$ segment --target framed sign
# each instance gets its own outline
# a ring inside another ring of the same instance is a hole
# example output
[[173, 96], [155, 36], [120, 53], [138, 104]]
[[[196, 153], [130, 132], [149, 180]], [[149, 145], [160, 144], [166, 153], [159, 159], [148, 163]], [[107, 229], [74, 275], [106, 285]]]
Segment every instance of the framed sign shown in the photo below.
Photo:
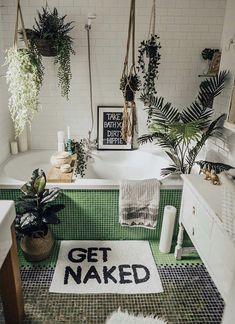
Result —
[[122, 127], [123, 111], [123, 107], [119, 106], [98, 106], [97, 113], [97, 130], [98, 150], [131, 150], [132, 148], [131, 143], [127, 143], [123, 140], [121, 135]]

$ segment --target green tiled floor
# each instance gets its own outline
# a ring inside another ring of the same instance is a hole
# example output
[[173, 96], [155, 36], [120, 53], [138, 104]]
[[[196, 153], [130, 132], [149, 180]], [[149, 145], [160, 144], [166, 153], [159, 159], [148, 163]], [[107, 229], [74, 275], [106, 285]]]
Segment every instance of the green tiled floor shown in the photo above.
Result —
[[[185, 257], [180, 261], [176, 260], [173, 253], [165, 254], [160, 252], [159, 249], [159, 243], [155, 241], [150, 241], [149, 240], [154, 259], [157, 265], [175, 265], [196, 264], [201, 264], [202, 262], [196, 253], [195, 254], [191, 254]], [[55, 243], [51, 257], [44, 261], [39, 262], [35, 263], [31, 263], [26, 261], [22, 253], [21, 249], [19, 249], [19, 254], [20, 264], [22, 269], [28, 269], [36, 267], [37, 268], [53, 268], [55, 267], [61, 241], [55, 241]]]

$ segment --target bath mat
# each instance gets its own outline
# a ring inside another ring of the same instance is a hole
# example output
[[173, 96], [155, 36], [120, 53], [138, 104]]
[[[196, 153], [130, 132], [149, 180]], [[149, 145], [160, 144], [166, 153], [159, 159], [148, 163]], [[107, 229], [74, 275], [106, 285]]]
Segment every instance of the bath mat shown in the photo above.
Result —
[[119, 309], [118, 311], [114, 312], [111, 316], [105, 323], [106, 324], [124, 324], [122, 323], [129, 324], [167, 324], [167, 322], [163, 320], [153, 316], [154, 315], [149, 316], [137, 315], [128, 314], [128, 312], [123, 312]]
[[117, 294], [141, 294], [158, 293], [163, 292], [161, 281], [152, 254], [148, 241], [62, 241], [54, 274], [50, 289], [50, 292], [59, 293], [96, 294], [112, 293]]

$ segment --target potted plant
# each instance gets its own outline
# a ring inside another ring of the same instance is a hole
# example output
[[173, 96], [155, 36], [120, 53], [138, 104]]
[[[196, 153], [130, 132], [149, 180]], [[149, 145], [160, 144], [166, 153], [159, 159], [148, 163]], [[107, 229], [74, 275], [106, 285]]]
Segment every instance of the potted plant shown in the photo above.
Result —
[[65, 19], [68, 15], [59, 16], [57, 9], [55, 8], [51, 11], [47, 6], [42, 8], [42, 13], [38, 12], [38, 19], [35, 19], [35, 24], [32, 29], [26, 29], [27, 38], [31, 44], [35, 46], [42, 56], [51, 56], [55, 57], [54, 62], [56, 64], [58, 64], [58, 73], [59, 85], [61, 88], [61, 95], [68, 99], [68, 96], [70, 88], [70, 82], [72, 77], [71, 68], [71, 60], [70, 58], [71, 54], [75, 54], [73, 47], [73, 41], [69, 33], [74, 27], [73, 25], [73, 21], [65, 23]]
[[46, 185], [46, 177], [44, 172], [39, 169], [35, 169], [32, 174], [31, 180], [24, 184], [21, 189], [24, 195], [20, 197], [16, 203], [16, 214], [15, 227], [17, 235], [22, 238], [20, 244], [25, 258], [29, 261], [40, 261], [47, 258], [50, 254], [54, 243], [54, 239], [49, 227], [47, 226], [50, 224], [59, 224], [60, 222], [56, 214], [65, 207], [63, 204], [58, 204], [52, 205], [51, 203], [57, 198], [60, 193], [60, 188], [45, 189]]
[[217, 75], [210, 78], [201, 83], [199, 93], [197, 99], [187, 108], [181, 111], [174, 107], [168, 102], [164, 104], [164, 98], [152, 96], [150, 99], [150, 105], [148, 109], [148, 117], [149, 133], [141, 136], [138, 140], [140, 144], [156, 141], [156, 143], [162, 147], [172, 162], [171, 166], [162, 169], [162, 175], [164, 176], [175, 173], [180, 174], [186, 174], [190, 173], [198, 155], [203, 146], [209, 137], [213, 136], [221, 138], [221, 126], [226, 116], [223, 114], [214, 120], [210, 120], [214, 111], [211, 107], [211, 103], [215, 97], [219, 95], [223, 89], [228, 73], [227, 71], [222, 71]]

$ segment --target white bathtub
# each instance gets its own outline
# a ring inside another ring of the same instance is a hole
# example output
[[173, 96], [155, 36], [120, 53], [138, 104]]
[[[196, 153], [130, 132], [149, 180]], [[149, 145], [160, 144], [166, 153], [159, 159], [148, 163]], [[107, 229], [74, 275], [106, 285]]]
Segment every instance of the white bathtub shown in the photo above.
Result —
[[[143, 179], [154, 178], [161, 180], [160, 172], [161, 168], [168, 166], [170, 163], [165, 153], [159, 149], [148, 151], [140, 149], [142, 150], [126, 151], [93, 151], [92, 158], [88, 162], [88, 166], [85, 177], [82, 179], [76, 178], [73, 183], [63, 184], [59, 184], [60, 187], [66, 189], [117, 189], [119, 186], [119, 180], [124, 179], [135, 179], [139, 180]], [[41, 168], [47, 173], [50, 167], [50, 158], [53, 152], [48, 150], [33, 150], [26, 153], [21, 153], [15, 156], [11, 156], [0, 168], [0, 188], [18, 188], [29, 179], [33, 170], [37, 168]], [[181, 186], [181, 182], [179, 178], [169, 179], [163, 179], [163, 187], [178, 188]], [[48, 184], [48, 186], [55, 186], [55, 184]]]

